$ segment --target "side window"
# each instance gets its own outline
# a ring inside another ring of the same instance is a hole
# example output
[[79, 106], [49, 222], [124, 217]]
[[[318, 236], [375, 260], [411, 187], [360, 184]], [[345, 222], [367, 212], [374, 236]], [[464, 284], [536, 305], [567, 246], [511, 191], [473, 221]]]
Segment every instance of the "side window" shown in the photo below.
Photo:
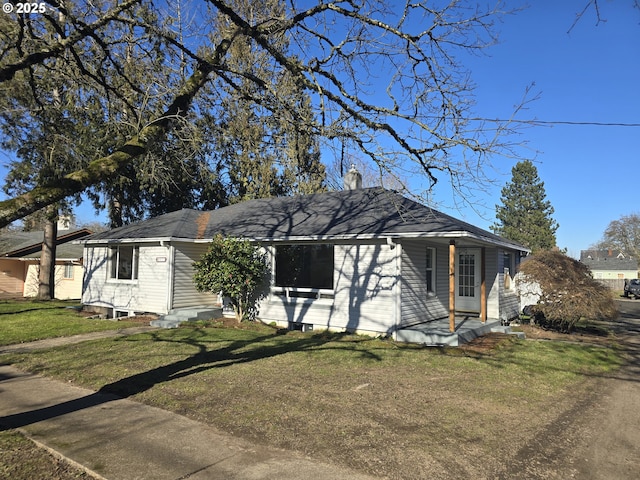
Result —
[[507, 290], [511, 288], [512, 284], [513, 260], [512, 262], [513, 257], [511, 253], [507, 252], [503, 252], [503, 264], [504, 282], [504, 286]]
[[74, 278], [73, 271], [73, 266], [70, 262], [64, 265], [64, 267], [63, 278], [72, 280]]
[[110, 247], [110, 278], [118, 280], [136, 280], [138, 277], [138, 265], [139, 247], [135, 246], [122, 246]]
[[435, 275], [435, 258], [436, 252], [435, 248], [427, 247], [426, 250], [426, 287], [428, 295], [434, 295], [435, 293], [436, 278]]

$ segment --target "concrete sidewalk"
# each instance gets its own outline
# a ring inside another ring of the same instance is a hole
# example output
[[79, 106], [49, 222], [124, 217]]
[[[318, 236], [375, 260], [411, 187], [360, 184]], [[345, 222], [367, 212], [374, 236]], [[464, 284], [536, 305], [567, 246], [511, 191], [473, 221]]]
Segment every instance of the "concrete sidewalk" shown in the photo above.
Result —
[[57, 346], [73, 344], [98, 339], [116, 337], [120, 337], [157, 330], [159, 328], [147, 326], [140, 326], [114, 330], [108, 330], [81, 334], [65, 337], [58, 337], [45, 339], [36, 341], [10, 345], [0, 346], [0, 354], [9, 353], [23, 353], [35, 350], [57, 347]]
[[[252, 479], [268, 479], [299, 480], [312, 478], [365, 480], [371, 477], [305, 457], [297, 453], [258, 445], [230, 436], [211, 427], [191, 420], [183, 416], [108, 394], [98, 393], [37, 375], [26, 373], [0, 362], [0, 428], [18, 429], [29, 437], [61, 456], [83, 467], [97, 478], [111, 480]], [[110, 336], [118, 336], [146, 331], [149, 326], [125, 330], [81, 335], [59, 339], [52, 339], [0, 348], [0, 353], [22, 352]]]

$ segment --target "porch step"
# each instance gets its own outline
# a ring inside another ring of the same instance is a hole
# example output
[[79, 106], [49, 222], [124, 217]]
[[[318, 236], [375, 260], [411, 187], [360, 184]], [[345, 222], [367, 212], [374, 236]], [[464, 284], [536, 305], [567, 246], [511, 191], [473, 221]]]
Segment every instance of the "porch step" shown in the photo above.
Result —
[[192, 307], [173, 309], [167, 314], [159, 317], [158, 319], [150, 322], [151, 327], [152, 326], [163, 328], [176, 328], [183, 322], [192, 321], [213, 319], [222, 317], [222, 307], [200, 306], [196, 306]]
[[525, 333], [520, 331], [512, 331], [511, 327], [509, 326], [499, 325], [501, 326], [495, 326], [491, 328], [491, 332], [494, 333], [502, 333], [515, 336], [520, 339], [525, 339]]

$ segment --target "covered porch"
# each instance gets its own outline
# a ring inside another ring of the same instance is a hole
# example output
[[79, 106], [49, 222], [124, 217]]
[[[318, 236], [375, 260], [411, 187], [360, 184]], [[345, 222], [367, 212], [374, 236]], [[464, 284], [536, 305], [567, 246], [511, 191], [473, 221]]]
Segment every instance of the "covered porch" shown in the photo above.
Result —
[[[510, 254], [505, 255], [501, 249], [477, 239], [449, 239], [448, 243], [442, 242], [439, 250], [447, 254], [440, 257], [443, 261], [440, 268], [447, 273], [440, 276], [440, 308], [435, 308], [433, 303], [422, 305], [423, 310], [414, 315], [413, 322], [398, 326], [393, 338], [398, 341], [434, 345], [457, 346], [492, 332], [511, 333], [510, 328], [503, 325], [503, 321], [513, 318], [506, 306], [506, 301], [517, 299], [515, 291], [506, 289], [509, 273], [515, 270], [511, 260], [514, 256]], [[438, 310], [437, 318], [433, 318], [433, 312]], [[413, 285], [407, 283], [410, 292]], [[517, 314], [517, 307], [512, 313]]]

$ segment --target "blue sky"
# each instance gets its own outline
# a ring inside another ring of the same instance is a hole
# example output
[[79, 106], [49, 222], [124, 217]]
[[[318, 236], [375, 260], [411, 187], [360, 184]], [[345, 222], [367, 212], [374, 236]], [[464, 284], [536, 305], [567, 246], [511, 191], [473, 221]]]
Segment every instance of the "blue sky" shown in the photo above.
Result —
[[[631, 1], [600, 1], [601, 17], [607, 20], [596, 26], [597, 16], [591, 8], [568, 34], [577, 13], [585, 7], [587, 0], [558, 1], [536, 0], [524, 11], [505, 17], [497, 27], [501, 42], [487, 51], [488, 56], [473, 58], [469, 64], [476, 86], [477, 114], [489, 118], [508, 118], [529, 84], [535, 83], [533, 91], [541, 96], [515, 118], [526, 120], [640, 124], [640, 10], [633, 8]], [[518, 140], [527, 141], [529, 150], [521, 148], [521, 154], [533, 158], [560, 227], [557, 232], [558, 247], [567, 248], [570, 255], [579, 256], [580, 250], [599, 240], [609, 222], [625, 214], [640, 211], [640, 205], [635, 201], [639, 175], [634, 165], [640, 164], [640, 127], [627, 127], [554, 124], [523, 129]], [[496, 158], [494, 162], [497, 185], [489, 188], [486, 196], [478, 199], [487, 207], [448, 212], [487, 229], [495, 220], [495, 205], [500, 201], [500, 190], [510, 179], [513, 160]]]
[[[476, 86], [476, 115], [488, 118], [508, 118], [530, 84], [534, 84], [533, 93], [541, 96], [516, 118], [523, 120], [534, 119], [543, 121], [640, 124], [640, 10], [633, 8], [632, 0], [600, 0], [601, 17], [606, 21], [596, 26], [596, 15], [592, 7], [568, 34], [575, 18], [589, 0], [535, 0], [528, 8], [516, 14], [507, 16], [496, 26], [501, 42], [485, 52], [487, 54], [466, 59]], [[558, 245], [573, 256], [600, 239], [608, 223], [625, 214], [640, 211], [635, 201], [640, 156], [638, 151], [639, 127], [552, 124], [523, 129], [516, 141], [528, 143], [520, 151], [521, 156], [534, 159], [560, 227], [557, 233]], [[495, 206], [499, 201], [501, 187], [510, 180], [510, 171], [516, 160], [495, 158], [494, 185], [487, 185], [487, 193], [474, 200], [475, 208], [443, 209], [449, 213], [486, 229], [495, 221]], [[86, 206], [77, 211], [79, 221], [95, 221], [93, 208]], [[451, 192], [439, 191], [435, 200], [450, 204]], [[3, 166], [10, 158], [0, 151], [0, 176], [5, 176]]]

